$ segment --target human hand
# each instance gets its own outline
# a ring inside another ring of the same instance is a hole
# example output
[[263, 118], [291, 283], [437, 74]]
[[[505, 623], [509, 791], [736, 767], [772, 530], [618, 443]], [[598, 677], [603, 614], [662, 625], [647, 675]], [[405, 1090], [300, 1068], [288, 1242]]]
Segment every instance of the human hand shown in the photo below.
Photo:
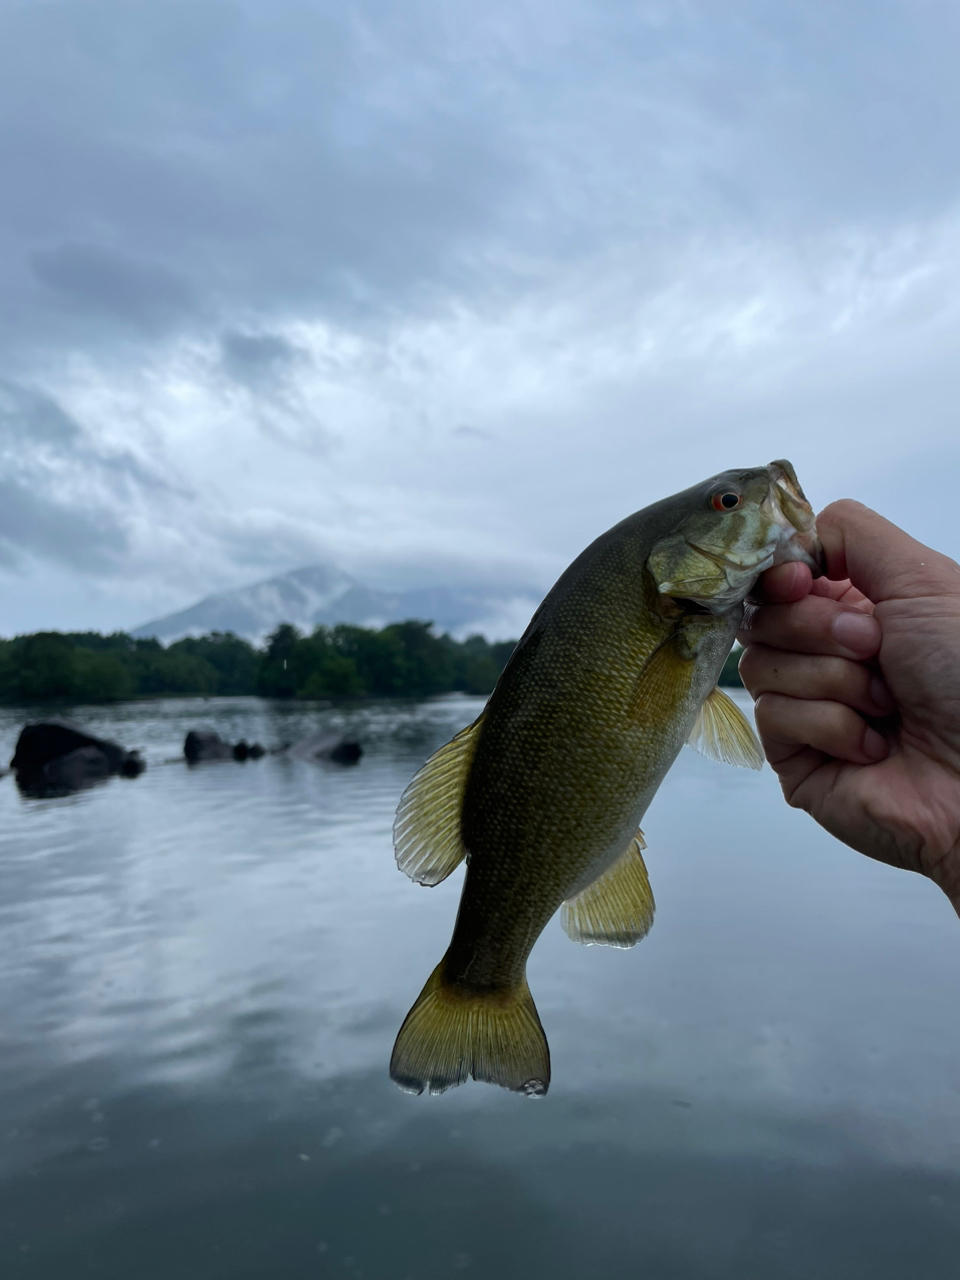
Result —
[[756, 701], [755, 714], [761, 741], [789, 804], [805, 809], [831, 834], [861, 852], [889, 864], [921, 872], [941, 886], [960, 915], [960, 566], [928, 548], [870, 509], [846, 499], [829, 505], [816, 522], [825, 553], [827, 576], [814, 582], [808, 568], [795, 562], [769, 570], [758, 584], [758, 604], [749, 607], [738, 639], [746, 647], [739, 666], [744, 684]]

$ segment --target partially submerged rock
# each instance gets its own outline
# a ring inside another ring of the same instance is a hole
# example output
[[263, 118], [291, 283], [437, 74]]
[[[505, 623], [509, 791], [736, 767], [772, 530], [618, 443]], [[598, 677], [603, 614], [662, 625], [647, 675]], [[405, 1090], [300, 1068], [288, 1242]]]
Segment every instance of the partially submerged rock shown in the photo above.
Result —
[[231, 759], [241, 761], [261, 758], [265, 753], [264, 749], [259, 743], [249, 744], [242, 739], [234, 745], [221, 738], [215, 731], [191, 730], [186, 735], [183, 751], [185, 757], [189, 763]]
[[145, 763], [137, 751], [129, 751], [115, 742], [95, 736], [66, 720], [53, 719], [23, 726], [9, 767], [16, 773], [18, 787], [26, 794], [37, 796], [65, 794], [90, 786], [112, 775], [135, 777], [145, 770]]
[[308, 760], [328, 762], [345, 765], [357, 763], [363, 754], [363, 749], [360, 743], [335, 731], [329, 731], [313, 735], [288, 748], [286, 753], [295, 758]]

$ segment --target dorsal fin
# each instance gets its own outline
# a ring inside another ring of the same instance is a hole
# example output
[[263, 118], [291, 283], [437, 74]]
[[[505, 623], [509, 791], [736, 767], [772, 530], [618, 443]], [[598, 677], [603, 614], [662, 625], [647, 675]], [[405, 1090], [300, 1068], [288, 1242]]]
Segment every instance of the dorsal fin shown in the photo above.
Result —
[[463, 793], [475, 749], [478, 731], [483, 717], [482, 712], [480, 717], [432, 755], [406, 788], [399, 803], [393, 830], [396, 861], [401, 870], [417, 883], [430, 886], [438, 884], [453, 872], [465, 856], [460, 827]]
[[638, 830], [625, 851], [610, 868], [578, 895], [564, 903], [561, 914], [561, 925], [569, 937], [584, 944], [603, 944], [621, 948], [632, 947], [645, 936], [653, 923], [655, 904], [641, 850], [645, 847], [642, 832]]
[[764, 761], [763, 751], [751, 725], [737, 705], [719, 687], [715, 687], [703, 704], [688, 740], [689, 744], [710, 758], [735, 765], [762, 769]]

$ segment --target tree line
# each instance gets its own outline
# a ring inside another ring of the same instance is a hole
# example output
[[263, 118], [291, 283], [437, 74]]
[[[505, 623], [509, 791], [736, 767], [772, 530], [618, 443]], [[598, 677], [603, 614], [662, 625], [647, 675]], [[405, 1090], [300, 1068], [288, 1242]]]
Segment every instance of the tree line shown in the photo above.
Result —
[[42, 632], [0, 641], [0, 702], [10, 704], [53, 701], [112, 702], [137, 698], [182, 695], [256, 695], [281, 698], [320, 699], [359, 697], [424, 697], [454, 691], [484, 695], [492, 689], [516, 642], [490, 642], [478, 634], [459, 642], [447, 634], [435, 635], [429, 622], [412, 620], [374, 629], [345, 625], [319, 626], [308, 636], [290, 624], [278, 625], [260, 649], [229, 631], [185, 638], [165, 646], [155, 639], [135, 638], [126, 633]]
[[[260, 649], [229, 631], [185, 638], [164, 647], [157, 639], [135, 638], [121, 631], [111, 634], [42, 632], [0, 641], [0, 703], [15, 704], [53, 701], [111, 702], [148, 697], [183, 695], [256, 695], [279, 698], [320, 699], [372, 697], [423, 697], [457, 691], [477, 695], [489, 695], [517, 642], [490, 642], [478, 634], [459, 642], [447, 634], [435, 635], [429, 622], [409, 620], [374, 630], [350, 625], [319, 626], [307, 636], [289, 623], [277, 626]], [[740, 651], [735, 650], [726, 661], [720, 684], [740, 686], [736, 665]]]

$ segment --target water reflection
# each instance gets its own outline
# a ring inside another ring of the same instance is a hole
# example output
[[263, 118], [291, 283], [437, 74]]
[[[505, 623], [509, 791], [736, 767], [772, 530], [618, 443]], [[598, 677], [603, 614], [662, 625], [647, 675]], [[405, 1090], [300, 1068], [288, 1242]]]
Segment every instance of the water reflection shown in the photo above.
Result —
[[[458, 883], [420, 891], [394, 869], [389, 830], [397, 797], [427, 753], [479, 711], [471, 699], [337, 711], [237, 701], [197, 705], [186, 700], [78, 714], [94, 731], [143, 749], [150, 767], [140, 780], [58, 799], [28, 800], [0, 780], [0, 1173], [0, 1274], [54, 1280], [64, 1277], [402, 1277], [645, 1274], [657, 1277], [953, 1277], [960, 1243], [960, 954], [958, 923], [930, 885], [863, 862], [781, 804], [773, 778], [732, 771], [685, 752], [645, 824], [659, 917], [650, 938], [632, 953], [576, 947], [551, 925], [532, 956], [529, 978], [553, 1049], [554, 1086], [541, 1103], [472, 1084], [438, 1099], [403, 1096], [385, 1078], [390, 1046], [399, 1023], [454, 924]], [[177, 754], [187, 728], [202, 724], [233, 740], [279, 743], [331, 730], [356, 736], [366, 753], [355, 769], [332, 771], [286, 755], [190, 770]], [[24, 715], [3, 714], [0, 743], [11, 745]]]
[[389, 1087], [381, 1072], [356, 1072], [309, 1084], [277, 1067], [284, 1054], [261, 1030], [257, 1057], [216, 1085], [179, 1091], [154, 1085], [97, 1097], [75, 1087], [40, 1098], [28, 1144], [49, 1151], [8, 1184], [0, 1230], [6, 1275], [40, 1278], [80, 1274], [153, 1278], [345, 1275], [432, 1279], [463, 1273], [507, 1279], [644, 1274], [660, 1277], [897, 1277], [920, 1275], [936, 1280], [955, 1276], [960, 1177], [954, 1172], [882, 1164], [842, 1127], [711, 1105], [680, 1108], [666, 1094], [640, 1089], [560, 1098], [550, 1109], [518, 1099], [447, 1114], [441, 1105], [419, 1114]]

